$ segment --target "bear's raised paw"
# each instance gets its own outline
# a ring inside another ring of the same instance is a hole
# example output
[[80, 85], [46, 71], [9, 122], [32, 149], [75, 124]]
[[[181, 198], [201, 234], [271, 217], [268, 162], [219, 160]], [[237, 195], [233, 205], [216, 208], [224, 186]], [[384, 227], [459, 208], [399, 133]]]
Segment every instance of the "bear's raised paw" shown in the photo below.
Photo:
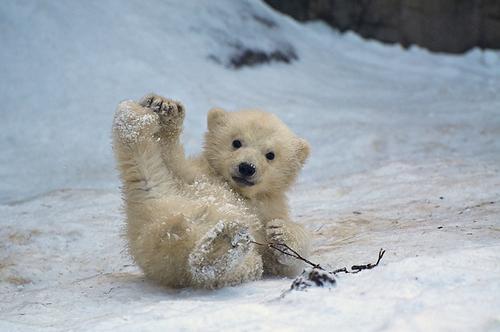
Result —
[[158, 131], [159, 125], [158, 115], [142, 107], [133, 101], [131, 100], [127, 100], [120, 103], [114, 117], [113, 128], [114, 133], [120, 142], [128, 145], [153, 138], [153, 135]]
[[151, 110], [159, 115], [162, 125], [170, 127], [180, 127], [182, 123], [185, 116], [185, 108], [180, 102], [170, 99], [151, 93], [143, 97], [139, 103], [143, 107]]

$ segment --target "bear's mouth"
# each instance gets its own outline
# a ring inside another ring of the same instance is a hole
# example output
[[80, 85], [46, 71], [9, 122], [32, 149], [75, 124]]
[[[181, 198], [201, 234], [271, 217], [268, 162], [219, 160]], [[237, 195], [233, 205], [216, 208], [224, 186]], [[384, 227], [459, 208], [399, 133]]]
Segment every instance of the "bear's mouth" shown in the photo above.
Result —
[[251, 186], [255, 185], [255, 183], [248, 180], [244, 178], [240, 177], [232, 176], [232, 179], [237, 183], [244, 186]]

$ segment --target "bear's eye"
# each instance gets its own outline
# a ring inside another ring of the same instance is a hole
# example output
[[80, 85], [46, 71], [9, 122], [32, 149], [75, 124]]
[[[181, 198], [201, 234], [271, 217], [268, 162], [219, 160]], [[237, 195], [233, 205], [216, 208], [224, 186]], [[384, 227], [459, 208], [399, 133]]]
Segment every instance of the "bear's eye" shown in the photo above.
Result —
[[273, 160], [275, 158], [275, 154], [273, 152], [269, 152], [265, 155], [268, 160]]
[[242, 145], [241, 141], [239, 140], [235, 140], [232, 142], [232, 146], [236, 149], [240, 148]]

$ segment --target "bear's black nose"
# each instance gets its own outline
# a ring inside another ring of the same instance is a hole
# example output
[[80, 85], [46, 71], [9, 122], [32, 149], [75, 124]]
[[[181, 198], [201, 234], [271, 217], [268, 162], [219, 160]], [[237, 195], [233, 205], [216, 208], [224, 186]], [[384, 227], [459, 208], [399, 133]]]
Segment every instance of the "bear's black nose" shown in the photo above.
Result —
[[241, 162], [243, 163], [240, 163], [238, 168], [239, 172], [242, 176], [249, 177], [255, 174], [256, 169], [254, 165], [245, 162]]

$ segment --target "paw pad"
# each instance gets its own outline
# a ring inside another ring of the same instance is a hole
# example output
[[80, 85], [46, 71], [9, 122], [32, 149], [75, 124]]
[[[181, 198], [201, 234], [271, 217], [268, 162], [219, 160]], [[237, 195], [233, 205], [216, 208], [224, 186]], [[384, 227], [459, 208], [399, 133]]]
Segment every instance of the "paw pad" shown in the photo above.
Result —
[[247, 227], [237, 223], [230, 223], [221, 221], [212, 228], [198, 243], [189, 256], [189, 264], [192, 276], [195, 282], [202, 284], [215, 283], [222, 279], [225, 274], [237, 268], [247, 255], [250, 250], [250, 242], [252, 239]]
[[177, 122], [181, 121], [184, 117], [184, 113], [185, 113], [183, 105], [179, 102], [159, 96], [154, 94], [151, 94], [146, 96], [140, 101], [140, 105], [151, 110], [159, 115], [162, 122], [165, 123], [173, 122]]
[[140, 138], [144, 129], [156, 124], [158, 120], [157, 114], [151, 113], [142, 113], [136, 112], [134, 102], [132, 101], [125, 101], [120, 104], [114, 118], [113, 129], [118, 135], [123, 142], [130, 143], [137, 142]]

